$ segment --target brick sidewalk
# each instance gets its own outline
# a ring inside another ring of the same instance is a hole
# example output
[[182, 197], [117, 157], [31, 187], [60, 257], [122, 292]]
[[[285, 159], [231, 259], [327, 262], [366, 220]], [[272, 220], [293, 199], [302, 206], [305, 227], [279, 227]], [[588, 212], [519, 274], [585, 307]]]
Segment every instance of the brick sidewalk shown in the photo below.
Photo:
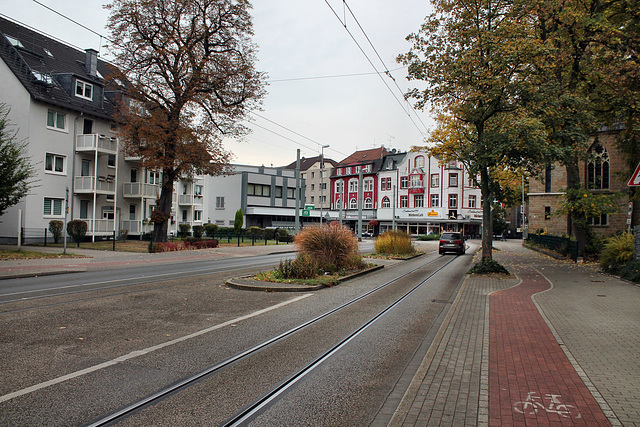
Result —
[[640, 349], [640, 287], [597, 272], [595, 268], [556, 260], [523, 248], [519, 242], [495, 242], [494, 258], [517, 275], [509, 279], [484, 276], [467, 278], [389, 425], [394, 426], [488, 426], [609, 425], [640, 426], [640, 368], [637, 360]]

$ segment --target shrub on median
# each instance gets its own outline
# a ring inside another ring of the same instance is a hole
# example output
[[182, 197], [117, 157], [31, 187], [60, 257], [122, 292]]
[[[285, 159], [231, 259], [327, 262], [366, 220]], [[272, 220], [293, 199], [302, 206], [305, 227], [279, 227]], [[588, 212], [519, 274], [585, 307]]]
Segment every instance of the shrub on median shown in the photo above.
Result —
[[378, 237], [374, 245], [375, 253], [383, 255], [410, 255], [415, 253], [416, 251], [412, 244], [410, 235], [401, 231], [387, 231]]

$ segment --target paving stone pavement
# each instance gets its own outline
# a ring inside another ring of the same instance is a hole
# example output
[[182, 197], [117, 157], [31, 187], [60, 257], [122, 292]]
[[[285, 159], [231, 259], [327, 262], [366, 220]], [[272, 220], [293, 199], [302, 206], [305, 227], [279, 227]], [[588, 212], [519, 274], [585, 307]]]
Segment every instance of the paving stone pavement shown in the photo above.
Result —
[[397, 426], [582, 425], [640, 426], [640, 308], [640, 287], [625, 281], [598, 273], [596, 267], [555, 260], [522, 247], [520, 242], [495, 242], [494, 258], [516, 274], [508, 279], [491, 276], [468, 277], [389, 425]]

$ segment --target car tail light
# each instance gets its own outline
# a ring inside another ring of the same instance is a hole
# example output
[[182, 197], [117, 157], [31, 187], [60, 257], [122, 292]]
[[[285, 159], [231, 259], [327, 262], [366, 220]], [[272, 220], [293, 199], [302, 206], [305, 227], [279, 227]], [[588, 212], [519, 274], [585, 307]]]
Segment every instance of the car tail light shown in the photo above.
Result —
[[441, 244], [447, 242], [445, 240], [441, 240], [439, 241]]
[[462, 240], [458, 240], [454, 242], [457, 244], [461, 244], [464, 242]]

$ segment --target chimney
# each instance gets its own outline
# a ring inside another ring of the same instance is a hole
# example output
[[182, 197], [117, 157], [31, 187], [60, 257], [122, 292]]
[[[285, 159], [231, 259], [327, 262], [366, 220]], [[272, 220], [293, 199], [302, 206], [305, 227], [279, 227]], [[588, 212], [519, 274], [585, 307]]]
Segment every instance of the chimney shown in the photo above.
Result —
[[88, 75], [92, 77], [97, 77], [97, 56], [98, 52], [95, 50], [90, 48], [85, 50], [85, 69]]

